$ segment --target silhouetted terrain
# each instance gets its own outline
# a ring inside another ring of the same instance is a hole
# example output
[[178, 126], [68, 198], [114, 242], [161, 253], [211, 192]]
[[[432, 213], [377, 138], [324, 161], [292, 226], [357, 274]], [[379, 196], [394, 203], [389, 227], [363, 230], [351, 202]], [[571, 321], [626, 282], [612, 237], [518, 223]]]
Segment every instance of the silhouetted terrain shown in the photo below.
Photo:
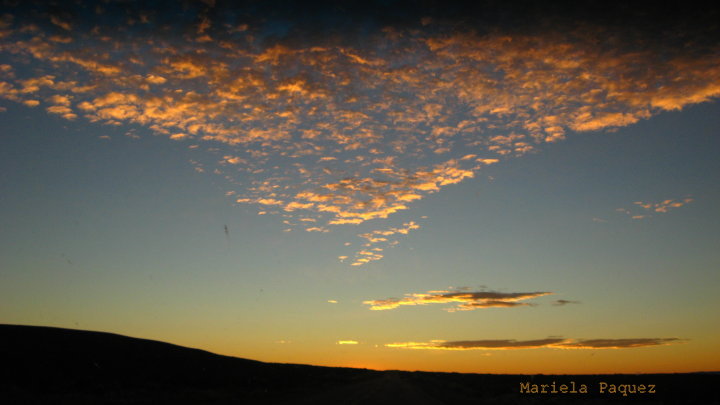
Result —
[[[393, 403], [432, 404], [528, 404], [541, 403], [564, 404], [638, 403], [649, 404], [720, 404], [720, 373], [617, 375], [540, 375], [530, 376], [388, 371], [267, 363], [225, 356], [166, 343], [105, 333], [46, 327], [0, 325], [0, 403], [5, 404], [245, 404], [249, 403], [294, 404], [376, 404]], [[520, 393], [520, 384], [550, 384], [555, 380], [558, 391], [561, 384], [587, 385], [588, 393], [544, 394]], [[598, 393], [600, 381], [610, 384], [654, 384], [656, 393], [623, 394]]]

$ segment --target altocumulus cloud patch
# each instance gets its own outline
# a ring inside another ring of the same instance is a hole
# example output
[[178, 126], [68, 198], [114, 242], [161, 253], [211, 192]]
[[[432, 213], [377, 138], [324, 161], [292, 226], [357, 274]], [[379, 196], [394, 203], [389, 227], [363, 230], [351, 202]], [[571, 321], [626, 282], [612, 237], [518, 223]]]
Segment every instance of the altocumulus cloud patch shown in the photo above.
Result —
[[[329, 29], [321, 36], [291, 18], [274, 18], [266, 9], [226, 9], [212, 2], [186, 2], [183, 11], [171, 15], [156, 7], [88, 2], [60, 12], [38, 2], [9, 7], [0, 19], [0, 98], [68, 120], [86, 120], [102, 125], [127, 125], [183, 143], [196, 152], [195, 168], [223, 178], [236, 203], [255, 205], [259, 213], [279, 216], [290, 230], [325, 233], [340, 225], [358, 227], [361, 248], [340, 258], [355, 267], [377, 260], [404, 235], [421, 227], [414, 221], [393, 222], [393, 217], [429, 195], [472, 178], [489, 165], [535, 153], [578, 132], [611, 130], [720, 96], [720, 59], [717, 42], [698, 42], [695, 36], [651, 38], [647, 32], [614, 30], [602, 24], [573, 24], [537, 30], [512, 29], [507, 22], [477, 30], [453, 20], [453, 15], [425, 15], [409, 12], [401, 24], [365, 13], [353, 29], [343, 30], [341, 12], [318, 9], [305, 12], [304, 18]], [[662, 213], [690, 201], [667, 201], [655, 204], [639, 202], [637, 207]]]

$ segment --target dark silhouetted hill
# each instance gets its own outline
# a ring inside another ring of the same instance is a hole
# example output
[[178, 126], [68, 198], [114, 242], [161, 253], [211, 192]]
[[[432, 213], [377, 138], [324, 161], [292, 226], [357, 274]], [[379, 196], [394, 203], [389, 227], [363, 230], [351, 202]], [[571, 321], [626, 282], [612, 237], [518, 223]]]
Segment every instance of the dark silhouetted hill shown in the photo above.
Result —
[[[35, 326], [0, 325], [0, 404], [327, 404], [514, 404], [533, 404], [537, 403], [574, 404], [634, 403], [651, 404], [720, 404], [720, 373], [619, 375], [538, 375], [530, 376], [388, 371], [268, 363], [225, 356], [156, 341], [134, 338], [108, 333]], [[542, 394], [520, 393], [520, 383], [550, 384], [554, 381], [559, 385], [571, 381], [589, 386], [588, 394]], [[597, 387], [600, 380], [609, 384], [655, 384], [656, 394], [600, 394]]]

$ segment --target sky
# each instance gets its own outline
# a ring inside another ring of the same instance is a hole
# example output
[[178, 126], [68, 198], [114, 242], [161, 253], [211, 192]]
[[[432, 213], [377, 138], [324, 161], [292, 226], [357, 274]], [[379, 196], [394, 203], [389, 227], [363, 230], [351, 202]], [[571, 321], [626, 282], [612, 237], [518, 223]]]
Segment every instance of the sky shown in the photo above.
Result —
[[720, 236], [720, 138], [720, 38], [716, 11], [675, 3], [652, 8], [581, 3], [480, 2], [470, 10], [445, 2], [378, 1], [362, 3], [224, 2], [208, 0], [175, 2], [3, 2], [0, 11], [0, 322], [104, 331], [168, 342], [261, 361], [369, 368], [487, 373], [634, 373], [716, 371], [720, 360], [719, 294]]

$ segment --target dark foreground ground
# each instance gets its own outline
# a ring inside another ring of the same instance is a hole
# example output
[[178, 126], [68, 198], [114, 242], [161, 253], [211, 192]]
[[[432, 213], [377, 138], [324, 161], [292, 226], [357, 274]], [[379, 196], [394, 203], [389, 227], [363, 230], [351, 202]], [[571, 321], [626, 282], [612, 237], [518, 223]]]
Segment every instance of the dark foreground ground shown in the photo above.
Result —
[[[0, 404], [348, 404], [595, 404], [618, 403], [667, 404], [720, 404], [720, 373], [619, 375], [495, 375], [367, 370], [267, 363], [224, 356], [156, 341], [132, 338], [113, 334], [45, 327], [0, 325]], [[520, 384], [551, 384], [555, 380], [558, 391], [561, 384], [587, 385], [588, 393], [545, 394], [520, 393]], [[620, 384], [655, 386], [655, 393], [599, 394], [599, 382], [616, 385], [621, 392]]]

